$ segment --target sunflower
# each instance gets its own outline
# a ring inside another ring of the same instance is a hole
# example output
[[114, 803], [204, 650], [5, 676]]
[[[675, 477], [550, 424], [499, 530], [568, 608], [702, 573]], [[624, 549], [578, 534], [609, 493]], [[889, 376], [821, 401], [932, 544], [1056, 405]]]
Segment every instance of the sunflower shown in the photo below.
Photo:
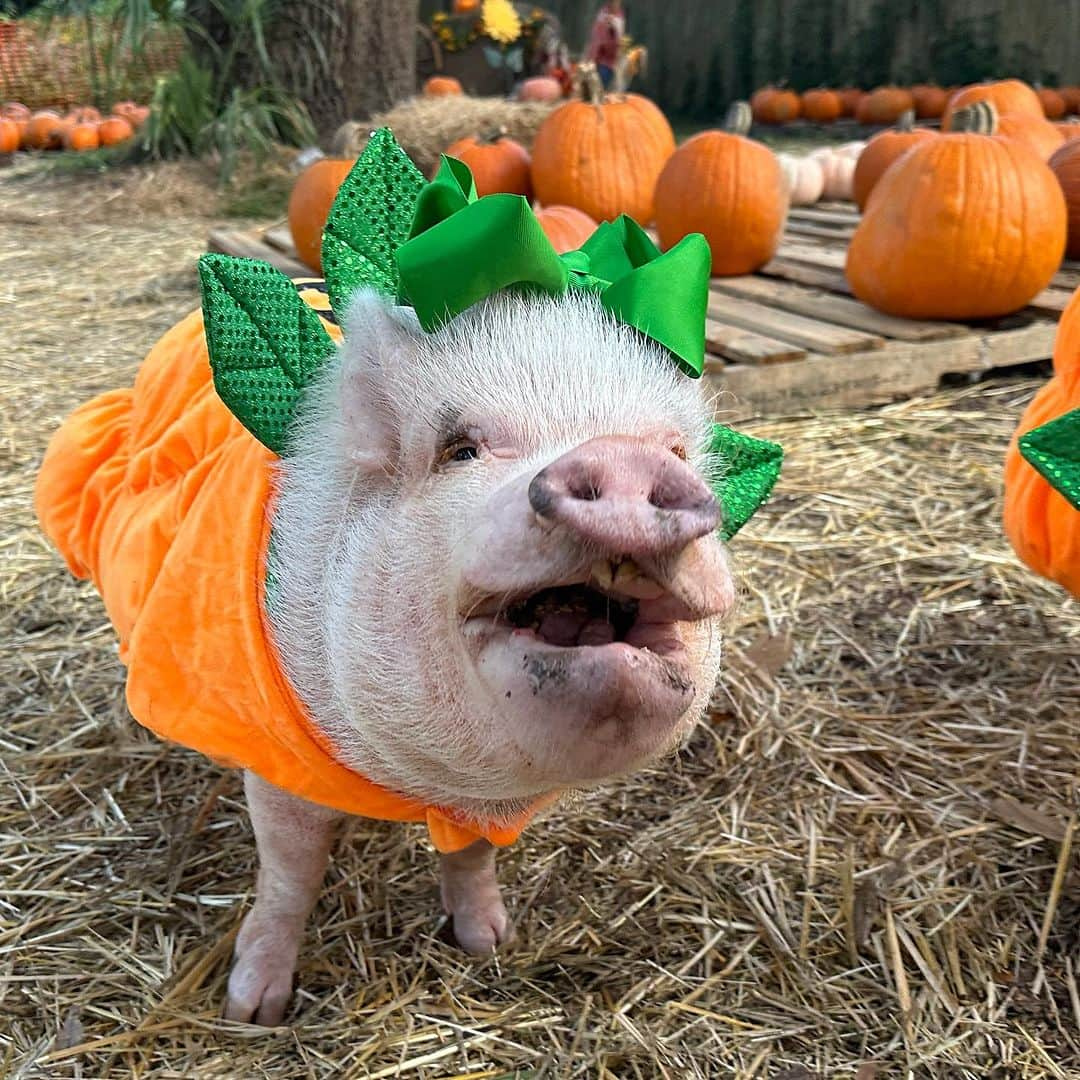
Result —
[[481, 12], [481, 22], [484, 32], [494, 40], [505, 45], [511, 44], [518, 39], [521, 33], [521, 21], [509, 0], [483, 0]]

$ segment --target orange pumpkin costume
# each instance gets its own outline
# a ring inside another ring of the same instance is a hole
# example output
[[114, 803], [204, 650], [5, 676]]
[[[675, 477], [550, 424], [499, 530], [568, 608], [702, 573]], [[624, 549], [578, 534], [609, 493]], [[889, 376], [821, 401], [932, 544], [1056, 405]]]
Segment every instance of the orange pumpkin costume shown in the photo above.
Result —
[[[137, 373], [134, 386], [102, 394], [76, 410], [51, 439], [37, 482], [34, 502], [42, 526], [76, 576], [93, 579], [120, 639], [120, 655], [127, 668], [127, 703], [134, 718], [160, 736], [199, 751], [227, 766], [246, 768], [301, 798], [351, 814], [385, 820], [424, 822], [438, 851], [458, 851], [482, 837], [499, 846], [514, 842], [532, 812], [504, 827], [468, 823], [453, 813], [386, 790], [335, 760], [333, 748], [311, 721], [283, 675], [263, 609], [275, 456], [235, 419], [214, 390], [200, 311], [178, 323], [153, 347]], [[320, 287], [310, 284], [300, 292], [336, 339], [341, 337]]]
[[1018, 440], [1020, 436], [1080, 407], [1080, 290], [1076, 290], [1062, 315], [1054, 345], [1053, 359], [1054, 375], [1037, 393], [1021, 418], [1007, 453], [1004, 475], [1005, 483], [1004, 526], [1009, 540], [1021, 560], [1037, 573], [1060, 584], [1074, 596], [1080, 599], [1080, 512], [1021, 456]]

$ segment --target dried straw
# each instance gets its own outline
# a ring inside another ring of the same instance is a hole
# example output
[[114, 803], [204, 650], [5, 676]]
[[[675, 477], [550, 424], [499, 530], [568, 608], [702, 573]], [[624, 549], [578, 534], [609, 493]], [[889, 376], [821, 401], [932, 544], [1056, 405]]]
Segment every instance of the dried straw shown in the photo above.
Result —
[[0, 179], [0, 303], [5, 347], [0, 358], [0, 521], [0, 683], [4, 713], [0, 810], [0, 1076], [97, 1078], [524, 1077], [1049, 1078], [1080, 1076], [1079, 875], [1066, 852], [1077, 812], [1077, 705], [1080, 700], [1080, 607], [1017, 565], [999, 531], [1001, 454], [1033, 382], [988, 383], [874, 411], [768, 420], [745, 427], [785, 443], [789, 459], [777, 498], [733, 545], [746, 599], [731, 627], [729, 662], [713, 714], [677, 759], [591, 795], [530, 831], [500, 862], [521, 943], [495, 961], [473, 962], [443, 940], [433, 859], [419, 830], [357, 821], [340, 844], [304, 948], [290, 1028], [266, 1032], [218, 1020], [231, 940], [254, 883], [254, 851], [236, 777], [148, 735], [127, 717], [114, 640], [94, 590], [73, 582], [37, 531], [30, 505], [34, 470], [50, 430], [76, 402], [125, 380], [158, 334], [197, 302], [192, 267], [208, 222], [192, 209], [146, 215], [132, 196], [125, 215], [104, 225], [92, 212], [109, 183], [30, 184]]

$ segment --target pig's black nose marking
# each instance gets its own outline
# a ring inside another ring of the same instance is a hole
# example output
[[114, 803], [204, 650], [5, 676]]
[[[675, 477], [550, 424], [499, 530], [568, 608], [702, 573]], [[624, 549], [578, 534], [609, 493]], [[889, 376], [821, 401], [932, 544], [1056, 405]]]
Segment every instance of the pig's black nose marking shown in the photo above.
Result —
[[555, 500], [555, 491], [546, 470], [541, 470], [532, 480], [528, 489], [528, 497], [531, 506], [536, 513], [542, 516], [550, 516]]

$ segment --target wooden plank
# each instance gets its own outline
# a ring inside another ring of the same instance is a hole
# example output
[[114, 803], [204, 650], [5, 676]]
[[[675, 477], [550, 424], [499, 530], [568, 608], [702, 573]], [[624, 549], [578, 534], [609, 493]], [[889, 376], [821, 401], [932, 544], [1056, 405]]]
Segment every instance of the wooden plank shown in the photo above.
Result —
[[915, 341], [941, 340], [970, 333], [969, 328], [960, 324], [899, 318], [881, 313], [856, 300], [808, 289], [792, 283], [753, 276], [718, 279], [713, 282], [713, 288], [730, 295], [754, 301], [794, 313], [893, 339]]
[[290, 277], [312, 277], [313, 271], [295, 259], [268, 245], [256, 231], [246, 231], [214, 229], [209, 231], [207, 247], [209, 251], [263, 260], [270, 263]]
[[807, 354], [806, 350], [795, 345], [764, 336], [745, 329], [707, 317], [705, 334], [707, 350], [730, 361], [754, 364], [769, 364], [802, 360]]
[[1052, 281], [1051, 286], [1073, 290], [1080, 286], [1080, 262], [1066, 259]]
[[847, 245], [829, 244], [815, 244], [802, 241], [784, 239], [775, 253], [777, 257], [829, 268], [843, 270], [846, 262]]
[[759, 270], [761, 274], [824, 289], [828, 291], [844, 295], [851, 295], [851, 287], [842, 271], [781, 258], [775, 258]]
[[738, 299], [710, 289], [708, 312], [710, 316], [722, 322], [797, 345], [818, 353], [831, 354], [865, 351], [882, 347], [885, 341], [880, 337], [793, 314], [750, 301]]
[[296, 250], [291, 231], [287, 223], [280, 223], [263, 230], [262, 239], [269, 245], [291, 257], [300, 261]]
[[827, 208], [818, 205], [807, 207], [794, 207], [789, 210], [789, 218], [794, 220], [822, 226], [830, 226], [842, 228], [855, 228], [859, 221], [859, 214], [852, 208], [851, 210]]
[[800, 237], [806, 237], [818, 239], [829, 239], [846, 243], [854, 234], [854, 229], [848, 229], [825, 227], [806, 222], [795, 220], [790, 220], [786, 223], [785, 234]]
[[890, 342], [885, 348], [870, 352], [829, 356], [811, 355], [803, 361], [767, 367], [734, 364], [706, 376], [714, 390], [725, 390], [724, 415], [730, 418], [883, 404], [935, 391], [943, 375], [979, 372], [1050, 357], [1057, 325], [1051, 320], [1040, 320], [1022, 329], [978, 334], [937, 342]]
[[1040, 293], [1028, 304], [1029, 308], [1039, 313], [1055, 318], [1059, 317], [1072, 297], [1072, 291], [1066, 288], [1059, 288], [1052, 285]]

